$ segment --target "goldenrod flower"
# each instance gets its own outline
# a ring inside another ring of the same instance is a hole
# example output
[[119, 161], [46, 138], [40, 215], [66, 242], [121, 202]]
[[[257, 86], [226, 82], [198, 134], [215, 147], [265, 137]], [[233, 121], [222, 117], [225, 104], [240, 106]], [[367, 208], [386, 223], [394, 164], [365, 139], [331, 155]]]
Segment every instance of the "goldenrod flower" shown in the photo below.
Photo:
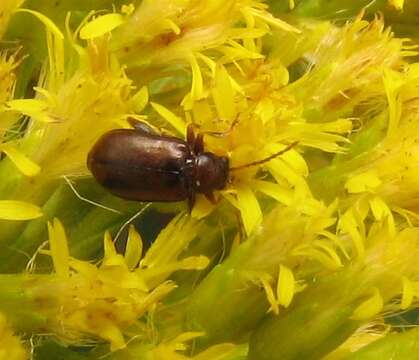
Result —
[[[109, 232], [104, 235], [104, 257], [100, 264], [96, 265], [70, 257], [65, 231], [59, 220], [55, 219], [52, 223], [48, 223], [49, 243], [50, 250], [39, 249], [40, 253], [52, 256], [55, 273], [47, 275], [26, 274], [17, 282], [21, 288], [21, 293], [15, 300], [16, 311], [14, 316], [17, 328], [24, 329], [28, 320], [20, 319], [19, 301], [27, 302], [28, 310], [38, 314], [37, 324], [45, 331], [52, 332], [66, 342], [75, 343], [101, 338], [109, 342], [112, 351], [126, 347], [125, 335], [131, 332], [130, 327], [135, 326], [141, 329], [142, 337], [152, 339], [152, 330], [137, 320], [142, 316], [157, 311], [161, 300], [177, 287], [173, 281], [165, 279], [172, 273], [179, 270], [200, 270], [208, 266], [208, 259], [203, 256], [192, 256], [178, 259], [179, 254], [195, 236], [198, 226], [195, 221], [182, 216], [175, 219], [160, 235], [156, 242], [144, 257], [142, 257], [142, 242], [138, 233], [131, 226], [124, 256], [117, 253]], [[29, 265], [29, 270], [35, 269], [36, 258]], [[174, 228], [183, 232], [173, 233]], [[7, 299], [8, 295], [4, 293], [3, 300]]]
[[[393, 318], [399, 316], [412, 327], [418, 325], [409, 316], [419, 303], [419, 169], [419, 73], [414, 1], [351, 2], [306, 1], [212, 0], [147, 0], [131, 3], [96, 1], [83, 4], [69, 0], [39, 3], [5, 0], [0, 6], [0, 237], [2, 248], [0, 259], [0, 353], [20, 359], [29, 357], [72, 358], [225, 360], [230, 359], [349, 359], [407, 357], [414, 353], [419, 337], [415, 328], [401, 333]], [[87, 154], [99, 136], [115, 128], [130, 128], [133, 120], [142, 121], [164, 135], [185, 139], [188, 127], [204, 136], [205, 151], [229, 158], [228, 185], [212, 194], [199, 194], [191, 213], [184, 213], [184, 204], [165, 205], [128, 202], [111, 196], [91, 179], [86, 163]], [[30, 18], [31, 34], [21, 25]]]
[[22, 360], [27, 358], [28, 354], [26, 350], [23, 346], [20, 340], [15, 336], [10, 328], [6, 318], [3, 314], [0, 314], [0, 359]]

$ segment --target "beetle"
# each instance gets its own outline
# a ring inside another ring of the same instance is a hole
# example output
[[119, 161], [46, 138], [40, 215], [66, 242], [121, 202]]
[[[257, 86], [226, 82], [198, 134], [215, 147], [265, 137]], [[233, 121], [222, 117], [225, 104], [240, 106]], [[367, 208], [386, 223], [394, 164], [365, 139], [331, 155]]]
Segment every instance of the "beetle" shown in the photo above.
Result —
[[230, 171], [241, 169], [268, 161], [287, 151], [297, 143], [289, 145], [281, 151], [261, 160], [256, 161], [234, 168], [229, 168], [229, 158], [204, 151], [203, 133], [198, 133], [196, 137], [191, 124], [187, 129], [186, 141], [175, 137], [158, 134], [146, 124], [136, 121], [129, 121], [134, 129], [118, 129], [112, 130], [102, 135], [90, 150], [87, 159], [87, 167], [99, 184], [116, 196], [130, 200], [172, 202], [188, 200], [189, 210], [194, 206], [196, 193], [204, 194], [210, 201], [214, 202], [213, 191], [224, 189], [228, 181]]

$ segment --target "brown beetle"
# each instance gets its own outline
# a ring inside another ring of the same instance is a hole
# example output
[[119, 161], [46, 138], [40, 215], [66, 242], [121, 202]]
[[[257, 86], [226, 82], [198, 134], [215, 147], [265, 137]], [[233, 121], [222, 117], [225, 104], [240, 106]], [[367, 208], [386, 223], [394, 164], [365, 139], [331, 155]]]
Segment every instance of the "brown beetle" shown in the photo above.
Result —
[[228, 157], [221, 157], [209, 152], [204, 152], [203, 137], [200, 133], [195, 137], [192, 126], [188, 127], [186, 141], [173, 137], [158, 135], [153, 130], [143, 123], [137, 122], [134, 129], [118, 129], [107, 132], [99, 139], [88, 154], [87, 165], [89, 169], [98, 182], [113, 194], [129, 200], [170, 202], [187, 200], [191, 209], [194, 205], [196, 192], [206, 194], [208, 198], [213, 199], [212, 191], [224, 188], [228, 179], [229, 167]]
[[246, 164], [236, 168], [229, 168], [229, 158], [204, 151], [203, 134], [195, 136], [192, 125], [188, 127], [186, 141], [173, 137], [156, 134], [150, 127], [140, 122], [131, 122], [135, 129], [118, 129], [107, 132], [95, 143], [88, 155], [87, 166], [97, 181], [114, 195], [130, 200], [170, 202], [187, 200], [191, 210], [194, 204], [196, 193], [203, 193], [209, 200], [214, 201], [213, 191], [225, 188], [228, 180], [229, 171], [236, 170], [255, 165], [268, 161], [290, 149], [295, 143], [288, 146], [283, 150], [265, 159]]

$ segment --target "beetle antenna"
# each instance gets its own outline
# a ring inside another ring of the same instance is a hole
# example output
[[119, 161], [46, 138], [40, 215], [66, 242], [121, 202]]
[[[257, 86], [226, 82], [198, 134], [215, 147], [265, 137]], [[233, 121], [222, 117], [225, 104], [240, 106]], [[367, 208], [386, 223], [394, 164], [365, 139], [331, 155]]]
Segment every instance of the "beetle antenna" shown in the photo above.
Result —
[[121, 226], [113, 240], [114, 243], [116, 244], [120, 235], [121, 235], [124, 229], [129, 225], [137, 218], [147, 210], [152, 204], [153, 203], [147, 203], [147, 204], [131, 217]]
[[121, 214], [123, 213], [117, 210], [106, 206], [99, 203], [95, 202], [80, 195], [72, 183], [65, 174], [63, 177], [66, 182], [69, 186], [76, 196], [78, 198], [81, 200], [98, 207], [111, 212], [119, 214]]
[[229, 171], [233, 171], [240, 170], [253, 166], [259, 165], [269, 161], [285, 153], [290, 150], [298, 144], [298, 140], [288, 145], [282, 150], [271, 155], [263, 159], [252, 162], [242, 165], [235, 167], [233, 167], [229, 168]]

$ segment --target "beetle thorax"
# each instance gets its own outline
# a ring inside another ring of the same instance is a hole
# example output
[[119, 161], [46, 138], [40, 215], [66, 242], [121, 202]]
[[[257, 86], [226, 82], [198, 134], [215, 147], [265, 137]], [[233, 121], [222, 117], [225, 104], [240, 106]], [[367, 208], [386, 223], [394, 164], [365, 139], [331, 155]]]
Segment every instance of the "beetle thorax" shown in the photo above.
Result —
[[228, 175], [229, 164], [228, 163], [228, 158], [222, 157], [217, 156], [212, 153], [205, 152], [201, 154], [197, 155], [196, 159], [195, 172], [195, 182], [194, 186], [196, 191], [202, 193], [212, 192], [213, 190], [217, 190], [222, 189], [226, 186]]

